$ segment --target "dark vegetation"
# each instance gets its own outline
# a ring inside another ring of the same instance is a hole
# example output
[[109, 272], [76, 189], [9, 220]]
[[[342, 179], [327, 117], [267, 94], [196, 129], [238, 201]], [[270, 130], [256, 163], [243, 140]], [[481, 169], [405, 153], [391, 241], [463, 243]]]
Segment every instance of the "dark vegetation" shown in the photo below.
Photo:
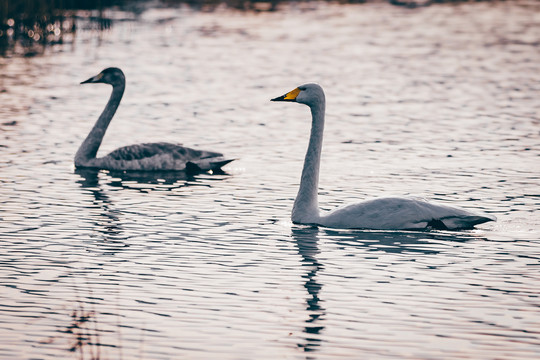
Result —
[[101, 347], [105, 345], [100, 342], [99, 330], [95, 311], [86, 309], [84, 303], [78, 299], [76, 308], [72, 310], [70, 316], [71, 320], [65, 328], [58, 330], [59, 335], [51, 336], [41, 341], [40, 344], [45, 345], [59, 342], [64, 343], [66, 340], [68, 346], [67, 350], [75, 354], [79, 360], [98, 360], [102, 359], [101, 354]]

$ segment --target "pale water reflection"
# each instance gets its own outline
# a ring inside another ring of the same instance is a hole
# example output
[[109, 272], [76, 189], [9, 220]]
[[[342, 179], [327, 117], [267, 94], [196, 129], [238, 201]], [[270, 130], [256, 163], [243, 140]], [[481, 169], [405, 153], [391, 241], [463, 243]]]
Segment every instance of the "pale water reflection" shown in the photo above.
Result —
[[[0, 58], [0, 335], [0, 359], [98, 358], [103, 359], [358, 359], [446, 359], [471, 358], [534, 359], [540, 357], [539, 267], [540, 91], [538, 2], [518, 1], [435, 6], [411, 10], [379, 3], [352, 5], [310, 3], [292, 4], [272, 13], [239, 12], [220, 8], [210, 14], [182, 7], [150, 6], [136, 16], [110, 8], [111, 25], [105, 32], [81, 26], [70, 44], [55, 44], [34, 57]], [[498, 221], [464, 232], [406, 232], [344, 231], [294, 226], [289, 221], [309, 134], [309, 113], [304, 107], [273, 107], [269, 100], [285, 90], [312, 80], [325, 86], [328, 112], [321, 171], [320, 206], [325, 209], [376, 196], [410, 194], [496, 214]], [[77, 83], [109, 66], [121, 66], [128, 80], [126, 95], [103, 141], [102, 153], [133, 143], [165, 141], [218, 150], [238, 159], [225, 167], [226, 174], [138, 173], [74, 171], [73, 156], [106, 102], [110, 87], [84, 88]]]

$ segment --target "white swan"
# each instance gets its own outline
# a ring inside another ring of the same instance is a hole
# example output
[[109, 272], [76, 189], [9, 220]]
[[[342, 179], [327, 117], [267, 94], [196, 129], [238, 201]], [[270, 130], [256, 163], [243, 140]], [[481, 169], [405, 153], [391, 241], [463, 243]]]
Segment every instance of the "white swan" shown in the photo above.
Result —
[[127, 146], [119, 148], [103, 157], [97, 158], [96, 156], [106, 131], [121, 101], [125, 88], [125, 76], [119, 68], [106, 68], [99, 74], [80, 83], [104, 83], [112, 85], [113, 89], [108, 103], [92, 129], [77, 151], [74, 161], [77, 168], [94, 168], [112, 170], [159, 171], [198, 171], [220, 170], [222, 166], [234, 160], [224, 158], [221, 153], [193, 149], [179, 145], [164, 142], [156, 143], [146, 143]]
[[497, 220], [494, 216], [471, 212], [461, 208], [429, 202], [422, 199], [399, 197], [385, 197], [361, 202], [340, 208], [322, 215], [319, 213], [318, 200], [318, 188], [320, 161], [323, 137], [325, 109], [325, 97], [323, 89], [318, 84], [305, 84], [280, 97], [272, 99], [272, 101], [289, 101], [301, 103], [310, 107], [312, 115], [312, 121], [311, 134], [302, 172], [299, 190], [293, 206], [291, 219], [293, 223], [300, 224], [316, 225], [333, 228], [348, 228], [388, 230], [444, 229], [454, 230], [471, 228], [477, 224]]

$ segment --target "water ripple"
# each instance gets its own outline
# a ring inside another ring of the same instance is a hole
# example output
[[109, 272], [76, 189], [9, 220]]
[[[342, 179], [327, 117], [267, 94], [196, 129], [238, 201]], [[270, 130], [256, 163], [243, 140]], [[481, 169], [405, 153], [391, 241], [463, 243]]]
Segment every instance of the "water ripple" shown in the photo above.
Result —
[[[151, 8], [132, 22], [115, 22], [107, 32], [78, 31], [74, 47], [28, 59], [0, 59], [1, 116], [0, 244], [4, 250], [1, 257], [0, 329], [4, 335], [0, 358], [65, 358], [99, 354], [99, 358], [276, 359], [395, 358], [538, 358], [540, 339], [538, 310], [539, 210], [539, 68], [536, 5], [522, 1], [510, 3], [480, 3], [407, 9], [382, 4], [290, 6], [286, 11], [253, 14], [224, 10], [197, 12], [182, 8]], [[384, 195], [415, 195], [492, 213], [500, 220], [466, 232], [343, 231], [295, 226], [289, 220], [309, 131], [309, 113], [303, 106], [277, 107], [268, 100], [306, 81], [318, 81], [327, 89], [328, 111], [320, 184], [320, 207], [330, 209], [350, 201]], [[216, 149], [239, 159], [226, 167], [226, 174], [124, 173], [72, 170], [72, 156], [101, 110], [110, 90], [104, 87], [78, 87], [78, 83], [106, 66], [122, 66], [128, 79], [126, 95], [103, 142], [102, 153], [130, 143], [157, 141], [181, 142], [188, 146]]]

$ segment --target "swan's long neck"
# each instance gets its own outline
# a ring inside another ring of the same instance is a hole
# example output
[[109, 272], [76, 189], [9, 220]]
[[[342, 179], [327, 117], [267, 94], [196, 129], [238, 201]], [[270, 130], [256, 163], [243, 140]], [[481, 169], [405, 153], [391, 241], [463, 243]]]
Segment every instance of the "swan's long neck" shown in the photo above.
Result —
[[319, 218], [318, 197], [318, 193], [319, 171], [323, 137], [325, 109], [325, 100], [323, 96], [311, 106], [312, 120], [311, 134], [302, 172], [301, 180], [299, 190], [293, 208], [291, 216], [293, 223], [315, 224]]
[[75, 156], [75, 166], [82, 166], [87, 165], [87, 162], [95, 158], [106, 131], [121, 101], [125, 88], [125, 81], [120, 84], [113, 86], [112, 93], [106, 106], [90, 132], [79, 148]]

